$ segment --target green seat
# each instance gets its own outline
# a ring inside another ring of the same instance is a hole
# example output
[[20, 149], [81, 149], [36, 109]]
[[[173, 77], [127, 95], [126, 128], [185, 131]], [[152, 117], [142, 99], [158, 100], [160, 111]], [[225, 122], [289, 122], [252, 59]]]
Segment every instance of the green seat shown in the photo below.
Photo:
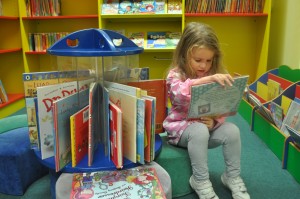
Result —
[[167, 134], [165, 133], [160, 134], [160, 135], [162, 139], [162, 149], [158, 156], [154, 160], [165, 169], [169, 174], [171, 179], [172, 189], [172, 197], [178, 197], [186, 195], [192, 193], [193, 191], [189, 184], [189, 179], [192, 174], [192, 169], [190, 164], [190, 160], [187, 149], [176, 147], [172, 145], [167, 142]]

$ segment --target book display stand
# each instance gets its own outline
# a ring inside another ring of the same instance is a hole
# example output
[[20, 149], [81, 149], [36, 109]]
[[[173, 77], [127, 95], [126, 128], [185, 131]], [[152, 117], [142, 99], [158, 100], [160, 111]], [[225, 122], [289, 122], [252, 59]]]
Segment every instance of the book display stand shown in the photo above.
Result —
[[[92, 172], [102, 170], [113, 170], [117, 169], [110, 157], [110, 140], [109, 125], [105, 119], [109, 114], [104, 102], [104, 81], [113, 81], [122, 83], [126, 82], [126, 76], [128, 69], [135, 64], [136, 56], [143, 52], [143, 48], [139, 47], [126, 37], [116, 32], [110, 30], [96, 29], [85, 29], [74, 32], [61, 39], [52, 45], [47, 51], [49, 54], [55, 56], [57, 63], [58, 71], [62, 74], [72, 74], [71, 77], [64, 75], [58, 79], [60, 83], [65, 82], [67, 78], [74, 78], [77, 82], [77, 88], [80, 93], [80, 86], [79, 81], [83, 79], [91, 79], [103, 86], [99, 94], [100, 96], [99, 109], [103, 109], [98, 118], [100, 129], [93, 130], [100, 135], [100, 143], [97, 143], [97, 148], [94, 152], [94, 156], [92, 164], [88, 166], [88, 155], [85, 155], [83, 159], [73, 168], [71, 162], [68, 163], [57, 172], [57, 155], [42, 160], [41, 151], [36, 149], [35, 154], [41, 162], [49, 168], [51, 176], [51, 188], [52, 196], [55, 196], [55, 183], [61, 173]], [[158, 133], [155, 137], [155, 156], [159, 153], [162, 147], [162, 141]], [[124, 158], [123, 169], [135, 167], [141, 165], [138, 163], [134, 163], [126, 158]], [[54, 153], [58, 149], [54, 147]], [[78, 99], [79, 105], [82, 100]], [[82, 97], [79, 93], [78, 98]], [[52, 116], [54, 121], [55, 115]], [[56, 142], [53, 146], [58, 145]]]
[[[284, 118], [293, 118], [293, 114], [292, 115], [288, 113], [292, 102], [300, 98], [300, 69], [293, 69], [286, 65], [282, 65], [277, 68], [269, 70], [259, 77], [259, 78], [249, 85], [247, 95], [242, 100], [239, 112], [244, 119], [248, 122], [251, 127], [251, 130], [261, 138], [282, 163], [282, 168], [287, 169], [298, 182], [300, 182], [300, 174], [299, 169], [300, 161], [300, 149], [293, 141], [291, 135], [286, 132], [282, 125], [284, 125]], [[280, 117], [275, 117], [271, 121], [268, 113], [267, 115], [268, 110], [271, 111], [270, 107], [272, 103], [279, 107], [282, 112]], [[275, 81], [280, 89], [272, 89], [274, 88], [267, 83], [271, 81]], [[268, 97], [269, 92], [274, 90], [281, 91]], [[277, 125], [274, 119], [280, 119], [281, 121], [281, 126]], [[291, 108], [295, 111], [290, 112], [295, 113], [298, 108]], [[293, 120], [288, 119], [286, 124], [288, 124]], [[294, 121], [298, 121], [298, 119]]]

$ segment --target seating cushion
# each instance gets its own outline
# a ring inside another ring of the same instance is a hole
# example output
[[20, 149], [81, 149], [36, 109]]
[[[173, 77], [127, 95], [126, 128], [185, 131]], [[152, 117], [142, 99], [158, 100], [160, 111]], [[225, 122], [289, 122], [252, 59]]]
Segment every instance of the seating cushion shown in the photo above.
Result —
[[178, 197], [186, 195], [193, 192], [193, 191], [189, 184], [189, 179], [192, 174], [192, 169], [190, 163], [190, 159], [187, 150], [182, 148], [176, 147], [167, 143], [167, 134], [165, 133], [160, 134], [160, 135], [162, 139], [162, 149], [158, 156], [154, 160], [165, 169], [169, 174], [171, 179], [172, 187], [172, 197]]
[[[35, 181], [43, 176], [48, 173], [48, 169], [39, 162], [30, 146], [28, 134], [28, 127], [23, 127], [19, 128], [12, 128], [14, 129], [0, 134], [0, 141], [1, 145], [0, 150], [0, 192], [5, 194], [16, 195], [23, 195], [29, 185], [30, 185]], [[15, 119], [13, 123], [18, 123]]]
[[28, 125], [27, 118], [27, 114], [19, 114], [21, 115], [16, 115], [0, 119], [0, 134], [7, 132], [11, 130], [23, 127], [27, 127]]

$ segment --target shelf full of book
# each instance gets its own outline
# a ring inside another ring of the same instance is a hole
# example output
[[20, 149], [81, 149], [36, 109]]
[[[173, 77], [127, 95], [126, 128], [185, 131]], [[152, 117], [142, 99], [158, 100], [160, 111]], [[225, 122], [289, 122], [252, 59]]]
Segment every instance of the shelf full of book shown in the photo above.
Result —
[[[115, 0], [111, 1], [103, 0], [68, 1], [69, 0], [51, 1], [56, 3], [61, 9], [53, 13], [48, 13], [40, 9], [32, 3], [37, 1], [14, 0], [18, 5], [13, 9], [19, 8], [16, 15], [7, 15], [10, 17], [20, 16], [19, 27], [21, 34], [22, 42], [20, 46], [23, 50], [22, 55], [24, 66], [23, 68], [24, 72], [32, 72], [56, 70], [56, 60], [53, 61], [45, 51], [34, 51], [30, 48], [32, 40], [29, 34], [37, 35], [45, 33], [70, 33], [78, 30], [92, 28], [108, 29], [119, 32], [132, 39], [140, 43], [143, 40], [144, 53], [140, 56], [138, 67], [150, 67], [150, 79], [165, 78], [166, 72], [171, 62], [172, 54], [179, 36], [187, 23], [191, 21], [201, 21], [207, 23], [215, 28], [218, 34], [224, 53], [224, 62], [230, 72], [236, 72], [242, 74], [250, 74], [249, 80], [253, 81], [261, 74], [266, 71], [270, 22], [271, 0], [256, 0], [248, 1], [255, 3], [260, 2], [264, 3], [262, 12], [248, 13], [242, 13], [237, 10], [231, 10], [231, 12], [206, 13], [196, 13], [196, 11], [190, 11], [191, 7], [195, 8], [201, 5], [200, 3], [206, 3], [206, 9], [211, 1], [191, 1], [183, 0], [169, 1], [165, 0], [155, 1], [156, 10], [147, 11], [143, 8], [147, 7], [143, 1], [132, 4], [132, 8], [136, 8], [140, 5], [138, 12], [134, 11], [128, 13], [121, 8], [126, 3], [123, 1]], [[210, 9], [214, 7], [220, 9], [241, 1], [234, 1], [226, 0], [226, 4], [210, 5]], [[162, 37], [159, 40], [151, 41], [148, 46], [148, 38], [154, 33]], [[109, 2], [112, 3], [115, 10], [103, 11]], [[167, 38], [170, 32], [175, 39], [168, 42], [163, 37]], [[2, 0], [3, 6], [11, 1], [6, 0]], [[18, 90], [22, 90], [22, 86], [18, 86]], [[171, 47], [166, 44], [170, 43]]]
[[2, 31], [0, 33], [0, 79], [7, 94], [9, 100], [0, 102], [0, 118], [4, 118], [13, 113], [24, 107], [23, 91], [22, 86], [22, 82], [21, 78], [17, 77], [16, 74], [22, 74], [24, 71], [22, 56], [22, 49], [19, 18], [18, 0], [1, 0], [0, 13], [0, 26], [2, 27]]

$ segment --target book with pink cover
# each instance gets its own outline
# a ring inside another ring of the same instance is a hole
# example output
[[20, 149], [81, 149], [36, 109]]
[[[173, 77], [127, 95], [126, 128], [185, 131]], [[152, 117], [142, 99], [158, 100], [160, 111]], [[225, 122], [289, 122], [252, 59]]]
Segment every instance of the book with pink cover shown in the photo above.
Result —
[[123, 166], [123, 153], [122, 134], [122, 112], [120, 108], [110, 101], [109, 104], [109, 116], [110, 122], [109, 120], [110, 128], [110, 144], [111, 152], [110, 156], [116, 167], [116, 168], [121, 169]]
[[100, 171], [88, 173], [74, 173], [72, 180], [72, 186], [70, 195], [70, 199], [81, 198], [87, 198], [91, 199], [102, 198], [109, 198], [136, 199], [140, 198], [155, 199], [166, 199], [166, 197], [159, 178], [155, 169], [150, 167], [138, 167], [134, 168], [122, 170], [108, 171]]

